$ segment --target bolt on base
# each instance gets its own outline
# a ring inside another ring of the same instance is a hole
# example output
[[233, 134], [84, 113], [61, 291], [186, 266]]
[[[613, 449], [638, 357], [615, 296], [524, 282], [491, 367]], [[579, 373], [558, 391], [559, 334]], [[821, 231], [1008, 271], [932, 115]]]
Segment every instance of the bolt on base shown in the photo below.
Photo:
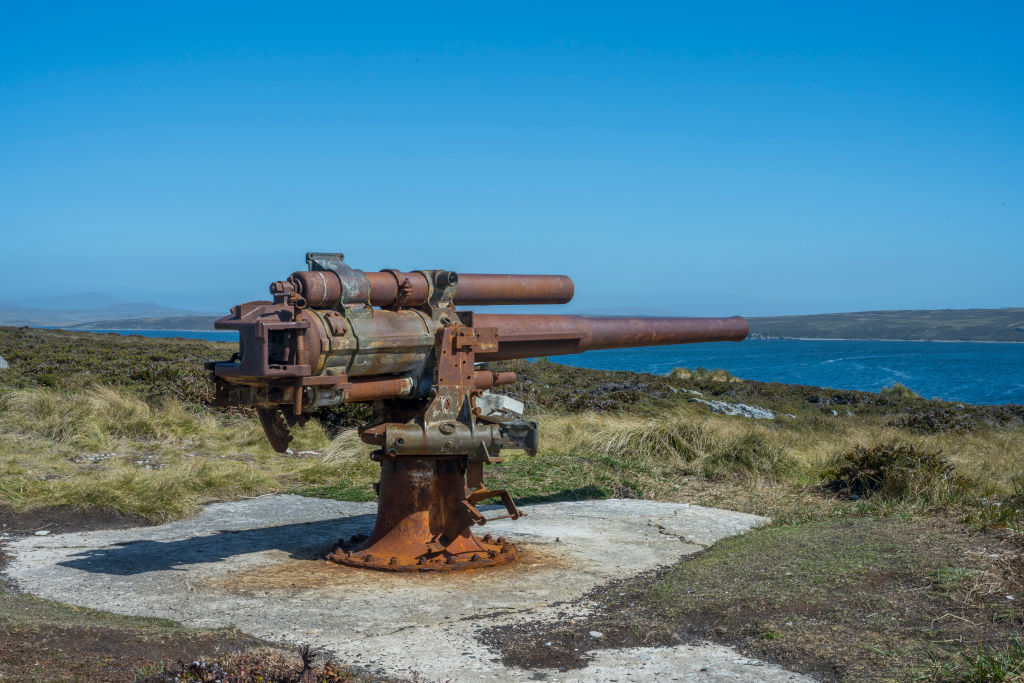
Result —
[[[480, 538], [470, 533], [466, 539], [459, 538], [462, 543], [454, 543], [442, 552], [431, 554], [427, 553], [415, 558], [383, 555], [381, 549], [374, 546], [366, 547], [366, 542], [357, 538], [340, 541], [333, 551], [326, 556], [327, 560], [347, 566], [380, 571], [407, 572], [442, 572], [498, 566], [515, 560], [518, 556], [518, 548], [503, 537], [493, 538], [488, 534]], [[458, 547], [469, 546], [470, 550], [456, 551]]]

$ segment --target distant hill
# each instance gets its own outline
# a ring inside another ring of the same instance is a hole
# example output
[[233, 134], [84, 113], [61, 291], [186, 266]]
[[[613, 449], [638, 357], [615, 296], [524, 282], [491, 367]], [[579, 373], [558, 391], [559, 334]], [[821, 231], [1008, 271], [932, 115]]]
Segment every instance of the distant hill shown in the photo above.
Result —
[[[149, 302], [119, 302], [111, 303], [109, 298], [95, 295], [95, 299], [84, 298], [87, 295], [73, 295], [45, 301], [41, 300], [33, 306], [26, 302], [0, 301], [0, 325], [13, 326], [25, 325], [30, 326], [70, 326], [97, 321], [117, 321], [148, 318], [157, 318], [207, 316], [208, 313], [168, 307]], [[68, 308], [54, 308], [49, 306], [63, 303]]]
[[953, 341], [979, 341], [1024, 342], [1024, 308], [1002, 308], [1004, 309], [916, 310], [876, 311], [798, 316], [754, 317], [748, 319], [752, 337], [772, 338], [861, 339]]

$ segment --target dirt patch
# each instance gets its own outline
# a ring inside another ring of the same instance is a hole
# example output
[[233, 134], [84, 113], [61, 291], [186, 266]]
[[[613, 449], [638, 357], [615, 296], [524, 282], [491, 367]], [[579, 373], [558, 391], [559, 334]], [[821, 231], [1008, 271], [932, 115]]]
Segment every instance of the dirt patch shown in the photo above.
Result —
[[134, 681], [141, 672], [164, 663], [214, 656], [267, 644], [239, 632], [222, 632], [199, 634], [144, 634], [116, 628], [49, 625], [45, 627], [11, 627], [0, 631], [0, 671], [4, 676], [19, 680], [49, 680], [62, 679], [116, 681]]
[[59, 507], [41, 508], [20, 512], [16, 512], [8, 506], [0, 505], [0, 533], [29, 535], [39, 531], [46, 531], [50, 533], [61, 533], [126, 528], [146, 525], [150, 523], [141, 516], [129, 515], [113, 510], [97, 508], [79, 508]]
[[136, 680], [140, 673], [157, 670], [170, 663], [204, 657], [214, 657], [258, 647], [268, 647], [268, 643], [233, 629], [202, 630], [186, 628], [170, 620], [127, 617], [66, 605], [0, 589], [0, 678], [28, 681], [76, 680], [124, 682]]
[[942, 659], [980, 645], [1003, 645], [1024, 626], [1024, 611], [1019, 606], [1024, 596], [1024, 548], [1019, 540], [972, 532], [944, 519], [863, 518], [829, 520], [756, 530], [720, 543], [671, 567], [601, 587], [582, 599], [598, 605], [583, 619], [567, 605], [565, 618], [489, 629], [482, 638], [502, 654], [505, 664], [526, 667], [582, 667], [594, 648], [660, 646], [709, 641], [736, 647], [744, 654], [828, 680], [904, 680], [926, 669], [931, 657]]
[[186, 681], [236, 683], [307, 683], [312, 680], [321, 683], [351, 683], [374, 680], [337, 665], [329, 657], [325, 660], [307, 646], [295, 652], [286, 653], [280, 650], [262, 649], [251, 650], [212, 660], [182, 661], [166, 668], [161, 672], [140, 678], [136, 683], [182, 683]]
[[[296, 649], [286, 650], [235, 629], [191, 629], [169, 620], [122, 616], [63, 604], [17, 593], [0, 578], [0, 678], [30, 681], [84, 680], [116, 683], [142, 680], [157, 683], [182, 680], [224, 680], [225, 676], [201, 677], [212, 672], [249, 673], [251, 677], [238, 680], [297, 681], [305, 660]], [[328, 659], [312, 667], [317, 681], [373, 681], [377, 680], [335, 665]], [[7, 559], [0, 548], [0, 572]]]

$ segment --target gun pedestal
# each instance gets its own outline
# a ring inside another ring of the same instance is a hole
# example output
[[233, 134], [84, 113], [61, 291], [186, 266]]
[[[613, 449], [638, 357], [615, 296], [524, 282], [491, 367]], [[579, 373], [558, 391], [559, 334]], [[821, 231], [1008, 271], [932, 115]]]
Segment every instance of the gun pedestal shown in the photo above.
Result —
[[[376, 525], [369, 538], [360, 543], [341, 544], [327, 558], [344, 565], [388, 571], [447, 571], [497, 565], [511, 561], [519, 553], [504, 539], [477, 538], [470, 529], [489, 521], [474, 505], [490, 498], [501, 498], [508, 513], [497, 518], [517, 519], [522, 515], [506, 490], [488, 490], [483, 483], [483, 463], [500, 461], [499, 452], [504, 447], [523, 448], [536, 453], [536, 423], [525, 421], [503, 407], [509, 400], [495, 395], [487, 396], [476, 386], [475, 353], [477, 348], [495, 349], [495, 332], [452, 323], [440, 327], [436, 333], [434, 354], [438, 361], [430, 397], [418, 403], [381, 401], [376, 405], [374, 422], [360, 431], [363, 441], [382, 447], [372, 457], [381, 464]], [[450, 293], [431, 311], [435, 314], [450, 304]]]
[[[503, 538], [492, 539], [489, 533], [481, 539], [471, 532], [471, 526], [486, 521], [473, 504], [486, 492], [487, 497], [507, 495], [504, 491], [468, 491], [466, 470], [472, 467], [465, 456], [381, 456], [381, 477], [378, 489], [378, 510], [376, 524], [369, 538], [340, 543], [326, 559], [348, 566], [385, 571], [449, 571], [500, 565], [514, 560], [518, 554], [517, 549]], [[506, 517], [516, 518], [521, 515], [512, 503]]]

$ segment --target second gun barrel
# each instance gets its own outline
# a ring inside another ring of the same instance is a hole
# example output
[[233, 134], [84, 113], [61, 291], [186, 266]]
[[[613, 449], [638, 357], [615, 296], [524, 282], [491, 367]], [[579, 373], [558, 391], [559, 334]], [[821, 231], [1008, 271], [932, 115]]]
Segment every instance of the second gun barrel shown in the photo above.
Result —
[[[422, 306], [430, 296], [431, 284], [424, 273], [416, 271], [406, 272], [391, 269], [378, 272], [367, 272], [350, 269], [341, 276], [338, 272], [327, 270], [293, 272], [287, 283], [278, 282], [272, 285], [271, 292], [283, 292], [288, 284], [313, 307], [333, 307], [339, 304], [367, 304], [387, 308]], [[445, 277], [445, 284], [455, 284], [453, 302], [457, 305], [495, 305], [562, 304], [570, 301], [575, 293], [572, 279], [564, 275], [504, 274], [459, 274], [449, 271], [437, 271], [437, 275]]]
[[[574, 293], [573, 282], [569, 277], [562, 275], [491, 274], [458, 273], [453, 303], [460, 305], [495, 305], [560, 304], [570, 302]], [[392, 306], [399, 298], [399, 286], [408, 281], [408, 287], [404, 303], [408, 305], [420, 305], [426, 301], [428, 290], [427, 280], [421, 272], [386, 271], [366, 273], [370, 283], [370, 304], [378, 306]]]
[[748, 335], [748, 323], [740, 316], [713, 318], [659, 317], [600, 317], [559, 315], [473, 314], [473, 325], [477, 328], [497, 328], [498, 351], [476, 354], [477, 361], [491, 361], [578, 353], [591, 350], [721, 341], [742, 341]]

